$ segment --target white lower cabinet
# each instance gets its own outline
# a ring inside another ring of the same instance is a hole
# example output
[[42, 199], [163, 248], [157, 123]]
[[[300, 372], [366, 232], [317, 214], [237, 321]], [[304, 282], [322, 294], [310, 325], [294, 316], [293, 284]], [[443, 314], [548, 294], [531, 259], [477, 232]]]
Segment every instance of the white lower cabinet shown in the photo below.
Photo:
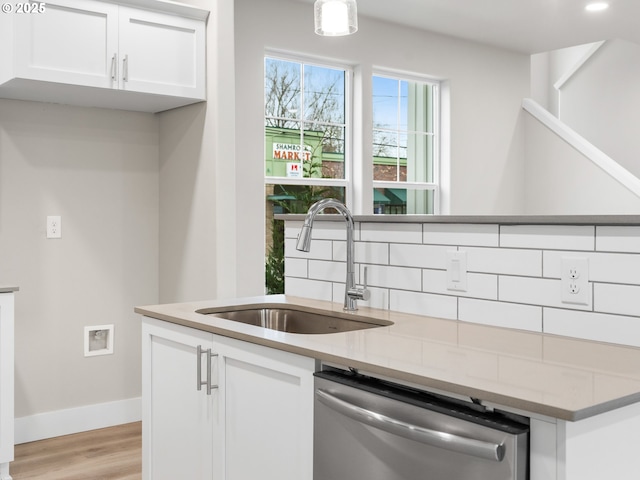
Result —
[[9, 471], [10, 462], [14, 460], [14, 292], [0, 293], [0, 480], [12, 480]]
[[185, 478], [192, 480], [204, 479], [244, 480], [251, 479], [274, 480], [312, 480], [313, 397], [313, 373], [316, 364], [313, 359], [149, 318], [143, 317], [143, 479], [154, 480]]

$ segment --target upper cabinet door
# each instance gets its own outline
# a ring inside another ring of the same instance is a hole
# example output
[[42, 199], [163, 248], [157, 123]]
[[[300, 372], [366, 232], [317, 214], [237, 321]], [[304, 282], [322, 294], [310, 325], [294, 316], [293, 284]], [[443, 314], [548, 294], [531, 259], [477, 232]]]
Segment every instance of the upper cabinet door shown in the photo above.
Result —
[[15, 71], [18, 77], [70, 84], [107, 88], [115, 87], [118, 46], [118, 5], [88, 0], [52, 0], [46, 2], [44, 12], [38, 13], [15, 15], [16, 25], [16, 37], [14, 61]]
[[120, 7], [120, 59], [119, 63], [120, 75], [120, 88], [124, 90], [205, 99], [205, 86], [202, 80], [205, 76], [205, 26], [203, 22], [192, 19], [143, 10]]

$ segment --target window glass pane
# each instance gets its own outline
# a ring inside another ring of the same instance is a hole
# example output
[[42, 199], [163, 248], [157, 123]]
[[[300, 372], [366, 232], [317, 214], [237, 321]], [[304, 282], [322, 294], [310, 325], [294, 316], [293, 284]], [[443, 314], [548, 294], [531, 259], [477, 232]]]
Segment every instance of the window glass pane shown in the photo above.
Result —
[[341, 126], [331, 126], [319, 124], [305, 124], [305, 143], [311, 147], [310, 151], [312, 156], [311, 161], [304, 165], [305, 177], [344, 179], [344, 172], [345, 128]]
[[373, 131], [374, 140], [373, 179], [376, 181], [398, 181], [398, 134], [394, 132], [375, 130]]
[[291, 128], [288, 119], [300, 119], [301, 91], [301, 83], [300, 64], [276, 59], [265, 58], [265, 117], [269, 126], [283, 127]]
[[400, 81], [399, 85], [398, 112], [399, 112], [398, 127], [399, 130], [405, 130], [405, 131], [409, 128], [408, 124], [409, 112], [409, 82], [405, 81]]
[[397, 129], [398, 111], [399, 81], [391, 78], [374, 76], [373, 79], [373, 124], [375, 128], [393, 129]]
[[378, 76], [373, 76], [373, 177], [375, 181], [433, 183], [436, 160], [436, 151], [434, 146], [435, 130], [434, 116], [437, 90], [435, 84]]
[[373, 193], [373, 208], [374, 214], [434, 214], [434, 190], [424, 190], [400, 188], [374, 188]]
[[265, 126], [265, 176], [292, 177], [302, 177], [302, 162], [311, 160], [311, 153], [313, 146], [302, 143], [302, 136], [299, 122], [289, 122], [292, 128]]
[[410, 133], [404, 136], [406, 142], [406, 156], [404, 160], [407, 174], [406, 180], [413, 182], [433, 182], [433, 162], [424, 160], [433, 158], [433, 135], [414, 133]]
[[305, 120], [309, 121], [339, 124], [344, 124], [345, 118], [345, 72], [342, 70], [338, 70], [315, 66], [304, 65], [304, 103], [305, 109], [304, 116]]

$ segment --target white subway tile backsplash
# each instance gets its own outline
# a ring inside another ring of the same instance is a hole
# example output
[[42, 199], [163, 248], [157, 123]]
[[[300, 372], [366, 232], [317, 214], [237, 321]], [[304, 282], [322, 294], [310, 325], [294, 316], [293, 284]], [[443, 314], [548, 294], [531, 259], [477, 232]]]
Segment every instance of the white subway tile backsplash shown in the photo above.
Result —
[[[359, 305], [529, 331], [544, 331], [549, 333], [630, 345], [640, 346], [640, 226], [512, 225], [386, 223], [355, 223], [355, 240], [356, 281], [361, 284], [363, 267], [368, 267], [368, 283], [372, 296], [368, 302], [359, 301]], [[314, 223], [314, 237], [310, 253], [297, 252], [295, 245], [302, 221], [285, 223], [285, 265], [287, 294], [343, 303], [346, 269], [345, 223], [340, 221], [321, 221]], [[588, 305], [562, 303], [561, 259], [572, 257], [587, 258], [589, 268]], [[447, 290], [447, 251], [466, 251], [467, 291]]]
[[308, 269], [307, 267], [308, 263], [306, 259], [304, 259], [285, 257], [285, 271], [287, 276], [305, 278], [308, 276]]
[[483, 224], [424, 224], [423, 243], [428, 244], [453, 245], [483, 246], [496, 247], [499, 245], [499, 229], [498, 225]]
[[389, 297], [389, 309], [393, 311], [451, 319], [457, 319], [457, 300], [455, 297], [405, 291], [391, 290]]
[[[332, 249], [332, 260], [337, 261], [346, 262], [347, 255], [346, 252], [346, 248], [347, 244], [346, 241], [334, 241]], [[356, 247], [354, 242], [354, 252]]]
[[504, 225], [500, 227], [500, 247], [529, 248], [579, 250], [594, 250], [595, 242], [594, 238], [595, 232], [595, 226], [557, 225]]
[[383, 242], [408, 243], [422, 243], [422, 225], [414, 223], [361, 223], [360, 233], [362, 241]]
[[621, 283], [636, 284], [640, 284], [640, 254], [606, 253], [600, 253], [592, 256], [589, 261], [589, 277], [591, 281]]
[[343, 282], [342, 284], [338, 283], [333, 283], [332, 286], [332, 294], [333, 302], [340, 303], [344, 305], [345, 293], [345, 285]]
[[596, 226], [596, 251], [602, 251], [619, 252], [640, 253], [640, 226]]
[[[339, 220], [333, 221], [315, 221], [313, 224], [312, 235], [312, 239], [329, 240], [346, 240], [346, 235], [347, 231], [346, 226], [346, 222], [340, 218]], [[354, 230], [354, 239], [358, 240], [358, 231], [356, 227]]]
[[314, 260], [308, 260], [308, 275], [310, 279], [337, 282], [345, 282], [346, 278], [346, 264], [341, 262], [324, 261]]
[[326, 301], [333, 301], [332, 290], [332, 282], [327, 282], [290, 277], [285, 277], [285, 294], [295, 296], [306, 298], [311, 298]]
[[497, 300], [497, 277], [494, 275], [467, 273], [467, 291], [451, 290], [447, 289], [447, 272], [440, 270], [423, 270], [423, 292], [447, 295], [453, 295], [461, 297], [470, 297]]
[[313, 241], [309, 252], [303, 252], [296, 249], [297, 239], [285, 238], [285, 248], [286, 256], [294, 258], [314, 259], [331, 260], [333, 255], [332, 252], [332, 241], [320, 240]]
[[389, 310], [389, 290], [387, 289], [372, 287], [368, 287], [371, 296], [368, 301], [359, 300], [357, 305], [381, 309]]
[[542, 252], [537, 250], [502, 248], [484, 248], [462, 247], [459, 250], [467, 252], [467, 271], [501, 274], [529, 276], [542, 276]]
[[505, 302], [519, 303], [533, 305], [547, 306], [567, 308], [581, 310], [592, 310], [592, 295], [590, 290], [589, 294], [589, 305], [570, 304], [562, 302], [562, 285], [560, 280], [525, 277], [509, 276], [499, 276], [499, 300]]
[[355, 247], [355, 261], [359, 263], [376, 264], [389, 264], [389, 243], [357, 242], [356, 242]]
[[460, 298], [458, 319], [463, 321], [495, 326], [540, 332], [542, 331], [542, 307], [501, 302], [464, 298]]
[[378, 287], [402, 289], [407, 290], [420, 291], [422, 286], [421, 269], [412, 268], [372, 265], [368, 267], [368, 281], [369, 285]]
[[585, 339], [640, 347], [640, 318], [634, 317], [587, 312], [581, 312], [549, 308], [545, 308], [543, 312], [544, 332], [548, 333]]
[[448, 246], [419, 245], [391, 244], [389, 248], [389, 261], [390, 265], [419, 267], [423, 268], [446, 269], [447, 265], [447, 252], [456, 248]]
[[634, 285], [601, 284], [597, 283], [594, 286], [594, 310], [598, 312], [603, 312], [635, 316], [640, 317], [640, 286]]
[[303, 225], [303, 221], [285, 221], [285, 238], [292, 238], [297, 239], [298, 235], [300, 232]]

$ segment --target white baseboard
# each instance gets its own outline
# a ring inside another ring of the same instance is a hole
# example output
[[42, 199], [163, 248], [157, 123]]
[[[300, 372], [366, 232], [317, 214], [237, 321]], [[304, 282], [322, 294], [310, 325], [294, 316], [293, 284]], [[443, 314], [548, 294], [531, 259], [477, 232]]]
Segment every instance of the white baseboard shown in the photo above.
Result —
[[141, 397], [123, 400], [48, 412], [15, 419], [15, 444], [19, 444], [49, 438], [134, 422], [141, 420]]

